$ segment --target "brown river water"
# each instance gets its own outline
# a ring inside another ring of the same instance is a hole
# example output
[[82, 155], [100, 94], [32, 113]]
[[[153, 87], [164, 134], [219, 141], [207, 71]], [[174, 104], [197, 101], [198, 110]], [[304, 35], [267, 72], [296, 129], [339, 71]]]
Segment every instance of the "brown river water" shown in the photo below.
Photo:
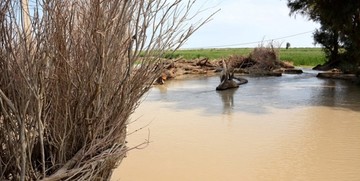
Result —
[[316, 72], [309, 70], [301, 75], [284, 75], [280, 77], [247, 77], [249, 83], [241, 86], [237, 89], [220, 92], [214, 90], [219, 82], [219, 77], [200, 77], [182, 80], [169, 81], [164, 85], [153, 87], [141, 105], [134, 113], [128, 129], [129, 132], [138, 131], [128, 136], [128, 146], [135, 146], [149, 139], [150, 143], [147, 147], [130, 151], [119, 167], [114, 172], [112, 180], [129, 181], [271, 181], [291, 180], [318, 181], [360, 181], [360, 87], [340, 80], [329, 80], [315, 78]]

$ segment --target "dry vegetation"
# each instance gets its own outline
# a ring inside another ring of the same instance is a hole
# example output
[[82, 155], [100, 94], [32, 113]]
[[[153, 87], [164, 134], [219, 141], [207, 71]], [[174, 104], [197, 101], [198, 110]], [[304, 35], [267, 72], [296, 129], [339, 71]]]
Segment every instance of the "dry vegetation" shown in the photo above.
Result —
[[[270, 43], [268, 46], [260, 45], [256, 48], [254, 48], [248, 56], [232, 55], [225, 59], [215, 60], [210, 61], [208, 58], [204, 58], [191, 60], [186, 60], [181, 58], [175, 59], [170, 59], [166, 62], [162, 76], [157, 79], [157, 83], [162, 84], [165, 80], [174, 78], [181, 75], [186, 74], [212, 74], [220, 71], [223, 67], [223, 62], [226, 62], [228, 68], [230, 72], [241, 73], [245, 74], [258, 75], [273, 76], [277, 76], [281, 75], [285, 71], [290, 72], [294, 67], [291, 63], [282, 61], [280, 61], [279, 56], [279, 48], [274, 47], [274, 45]], [[299, 74], [299, 71], [295, 72]]]
[[[112, 169], [116, 167], [129, 149], [125, 146], [126, 128], [129, 117], [139, 103], [139, 99], [146, 93], [155, 79], [160, 75], [163, 66], [160, 57], [170, 48], [175, 50], [198, 28], [210, 19], [205, 19], [192, 25], [186, 23], [193, 1], [183, 2], [178, 0], [171, 3], [164, 1], [150, 1], [146, 0], [132, 1], [95, 0], [91, 1], [54, 0], [34, 1], [30, 6], [26, 0], [21, 1], [4, 0], [0, 2], [0, 172], [0, 180], [109, 180]], [[142, 52], [141, 58], [138, 52]]]
[[274, 47], [274, 46], [271, 42], [269, 45], [265, 46], [261, 44], [256, 49], [255, 47], [248, 57], [238, 56], [231, 56], [229, 59], [230, 62], [232, 62], [232, 67], [236, 68], [245, 69], [246, 72], [255, 73], [269, 72], [282, 68], [292, 68], [294, 67], [290, 64], [282, 61], [280, 61], [279, 54], [279, 48]]

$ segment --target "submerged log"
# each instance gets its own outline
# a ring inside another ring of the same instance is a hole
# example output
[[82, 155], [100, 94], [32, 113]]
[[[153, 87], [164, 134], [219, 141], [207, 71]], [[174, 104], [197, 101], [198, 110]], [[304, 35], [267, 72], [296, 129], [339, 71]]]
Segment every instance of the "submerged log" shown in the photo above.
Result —
[[318, 73], [317, 77], [322, 78], [341, 79], [344, 80], [357, 80], [357, 78], [356, 74], [346, 74], [338, 72], [324, 72], [322, 73]]
[[302, 74], [303, 72], [304, 71], [300, 69], [290, 68], [283, 68], [279, 69], [272, 71], [276, 73], [287, 74]]
[[216, 88], [216, 90], [221, 91], [221, 90], [225, 90], [234, 88], [238, 88], [240, 84], [241, 85], [249, 82], [248, 81], [248, 80], [243, 78], [235, 77], [232, 78], [234, 79], [229, 79], [221, 82]]
[[239, 87], [239, 85], [247, 83], [248, 81], [247, 79], [235, 77], [234, 74], [234, 69], [230, 70], [227, 67], [227, 65], [223, 59], [222, 65], [223, 67], [223, 69], [221, 73], [220, 79], [220, 83], [216, 88], [216, 90], [224, 90], [228, 89], [237, 88]]
[[283, 73], [286, 74], [301, 74], [304, 72], [300, 69], [284, 69]]

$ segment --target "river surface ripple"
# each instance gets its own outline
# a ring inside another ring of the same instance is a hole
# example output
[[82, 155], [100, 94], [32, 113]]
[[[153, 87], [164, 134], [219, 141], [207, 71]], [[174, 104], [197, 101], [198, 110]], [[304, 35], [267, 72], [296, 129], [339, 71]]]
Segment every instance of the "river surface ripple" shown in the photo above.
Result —
[[114, 172], [112, 180], [130, 181], [145, 180], [199, 181], [240, 180], [325, 180], [345, 180], [350, 181], [360, 180], [360, 87], [341, 80], [331, 80], [315, 78], [316, 72], [308, 70], [302, 75], [284, 75], [280, 77], [246, 77], [250, 82], [236, 89], [219, 92], [214, 91], [219, 82], [219, 77], [196, 77], [191, 79], [170, 81], [163, 85], [152, 88], [141, 105], [132, 116], [132, 122], [129, 126], [129, 132], [137, 131], [128, 136], [129, 147], [138, 145], [149, 138], [151, 142], [146, 148], [129, 152], [127, 157]]

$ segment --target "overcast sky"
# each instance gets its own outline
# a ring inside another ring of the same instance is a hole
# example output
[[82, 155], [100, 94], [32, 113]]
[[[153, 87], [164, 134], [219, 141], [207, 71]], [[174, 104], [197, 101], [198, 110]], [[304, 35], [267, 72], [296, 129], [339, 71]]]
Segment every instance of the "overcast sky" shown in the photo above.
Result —
[[205, 25], [194, 34], [193, 35], [182, 48], [197, 48], [248, 47], [256, 47], [260, 43], [253, 43], [263, 40], [278, 39], [274, 41], [278, 44], [282, 44], [283, 48], [288, 41], [291, 45], [291, 47], [314, 47], [313, 42], [312, 33], [319, 25], [308, 20], [300, 15], [289, 17], [289, 9], [286, 4], [288, 0], [208, 0], [206, 4], [207, 7], [212, 7], [216, 5], [216, 7], [208, 11], [213, 11], [220, 8], [222, 10], [214, 16], [212, 21]]

